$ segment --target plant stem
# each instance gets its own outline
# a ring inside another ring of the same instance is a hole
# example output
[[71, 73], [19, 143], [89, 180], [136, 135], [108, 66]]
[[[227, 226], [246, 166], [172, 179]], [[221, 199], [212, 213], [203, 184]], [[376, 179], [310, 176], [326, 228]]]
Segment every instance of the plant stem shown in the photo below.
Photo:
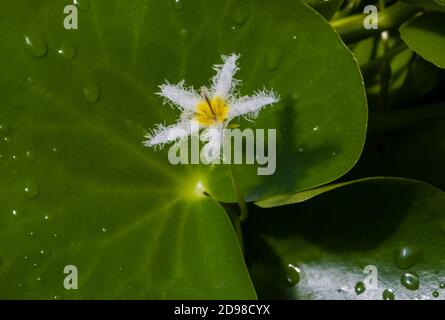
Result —
[[[379, 102], [380, 110], [384, 111], [386, 109], [389, 92], [392, 73], [390, 63], [390, 59], [383, 60], [379, 71], [380, 85]], [[389, 33], [386, 31], [381, 34], [381, 37], [383, 45], [384, 55], [388, 54], [389, 50]]]
[[362, 74], [366, 75], [368, 72], [372, 72], [373, 71], [381, 65], [384, 61], [389, 60], [390, 60], [397, 55], [405, 50], [409, 49], [408, 48], [404, 43], [401, 43], [389, 49], [389, 51], [381, 56], [359, 67], [361, 68]]
[[240, 209], [240, 221], [243, 222], [247, 219], [248, 215], [248, 209], [240, 188], [239, 182], [236, 175], [234, 167], [232, 164], [228, 164], [229, 172], [231, 178], [232, 184], [236, 194], [238, 201]]
[[361, 14], [354, 15], [330, 22], [332, 25], [340, 35], [345, 42], [350, 43], [364, 39], [379, 33], [384, 30], [388, 30], [396, 28], [415, 14], [421, 11], [419, 8], [398, 2], [379, 12], [378, 19], [378, 29], [365, 29], [363, 24], [364, 20], [367, 15]]

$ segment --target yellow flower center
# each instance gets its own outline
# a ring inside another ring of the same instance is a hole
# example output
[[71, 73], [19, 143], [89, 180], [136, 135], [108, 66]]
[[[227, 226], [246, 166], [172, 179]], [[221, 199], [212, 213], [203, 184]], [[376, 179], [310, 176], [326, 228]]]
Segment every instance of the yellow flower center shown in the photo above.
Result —
[[217, 123], [223, 123], [227, 119], [229, 108], [223, 99], [215, 95], [211, 100], [205, 97], [205, 99], [198, 103], [196, 113], [195, 119], [201, 124], [208, 126]]

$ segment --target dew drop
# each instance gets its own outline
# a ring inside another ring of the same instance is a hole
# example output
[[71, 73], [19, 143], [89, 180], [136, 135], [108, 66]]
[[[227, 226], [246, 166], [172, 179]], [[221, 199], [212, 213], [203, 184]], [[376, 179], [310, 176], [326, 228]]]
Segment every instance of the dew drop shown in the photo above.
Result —
[[233, 19], [236, 24], [241, 25], [245, 23], [249, 15], [249, 12], [246, 7], [244, 3], [240, 1], [241, 2], [236, 3], [235, 7], [233, 11]]
[[395, 259], [395, 261], [398, 267], [402, 269], [407, 269], [415, 265], [419, 260], [420, 253], [416, 250], [410, 247], [405, 246], [405, 247], [400, 248], [397, 253]]
[[184, 5], [183, 0], [172, 0], [172, 5], [174, 9], [180, 11], [178, 10], [182, 10]]
[[56, 220], [57, 215], [52, 213], [48, 213], [44, 215], [43, 220], [45, 222], [52, 222]]
[[35, 78], [34, 78], [30, 76], [28, 76], [26, 80], [27, 84], [31, 86], [35, 84]]
[[319, 131], [319, 126], [315, 126], [313, 129], [314, 133], [315, 132]]
[[182, 28], [180, 31], [180, 36], [185, 40], [189, 39], [189, 33], [187, 29], [186, 28]]
[[61, 46], [58, 51], [59, 56], [66, 60], [73, 60], [75, 57], [77, 53], [77, 51], [75, 45], [71, 42], [64, 42]]
[[28, 234], [30, 238], [34, 238], [36, 235], [36, 233], [32, 231], [30, 232], [28, 233], [30, 234]]
[[282, 53], [280, 49], [276, 47], [274, 47], [266, 52], [266, 66], [270, 71], [274, 71], [278, 69], [281, 63], [281, 57]]
[[39, 275], [36, 279], [37, 281], [41, 281], [41, 277]]
[[39, 250], [39, 254], [43, 257], [49, 257], [51, 254], [51, 250], [47, 248], [43, 248]]
[[55, 146], [50, 150], [55, 154], [60, 154], [60, 148], [56, 146]]
[[439, 296], [439, 292], [437, 291], [433, 291], [432, 294], [434, 298], [438, 298]]
[[86, 100], [87, 101], [91, 103], [95, 103], [99, 101], [100, 97], [100, 90], [99, 86], [92, 84], [88, 85], [86, 85], [83, 89], [84, 96]]
[[40, 268], [40, 264], [38, 262], [34, 262], [33, 265], [33, 267], [37, 269]]
[[12, 210], [11, 212], [13, 216], [19, 216], [19, 211], [16, 209], [12, 209]]
[[289, 285], [294, 286], [298, 284], [300, 280], [301, 276], [301, 273], [300, 268], [292, 264], [288, 264], [286, 272], [287, 274], [287, 281]]
[[26, 35], [25, 38], [25, 44], [28, 50], [35, 58], [39, 58], [43, 57], [47, 54], [48, 50], [46, 40], [44, 36], [42, 35]]
[[395, 296], [395, 294], [393, 290], [391, 289], [385, 289], [382, 294], [383, 300], [394, 300]]
[[27, 160], [34, 161], [35, 159], [35, 153], [33, 151], [29, 150], [27, 151], [26, 151], [25, 155]]
[[24, 192], [27, 197], [32, 198], [36, 198], [39, 196], [40, 192], [39, 186], [35, 182], [29, 181], [27, 181], [24, 188]]
[[445, 289], [445, 282], [443, 282], [439, 284], [439, 288], [444, 289]]
[[363, 293], [366, 289], [365, 284], [361, 281], [360, 281], [356, 283], [355, 287], [355, 291], [357, 295], [359, 295]]
[[410, 290], [417, 290], [419, 286], [419, 278], [417, 274], [415, 273], [404, 273], [401, 277], [401, 282], [403, 286]]
[[0, 135], [6, 135], [10, 133], [11, 131], [11, 125], [10, 125], [6, 123], [0, 123]]
[[9, 136], [5, 136], [4, 138], [3, 136], [3, 140], [2, 138], [3, 142], [5, 142], [7, 144], [11, 144], [12, 142], [12, 138]]
[[88, 11], [90, 7], [89, 2], [88, 0], [73, 0], [73, 4], [81, 11]]

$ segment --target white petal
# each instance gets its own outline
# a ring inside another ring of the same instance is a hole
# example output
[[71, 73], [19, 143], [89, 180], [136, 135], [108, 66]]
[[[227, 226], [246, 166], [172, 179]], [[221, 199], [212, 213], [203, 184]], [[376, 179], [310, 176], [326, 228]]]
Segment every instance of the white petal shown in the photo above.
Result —
[[144, 141], [144, 146], [150, 147], [157, 146], [162, 147], [164, 144], [184, 139], [194, 133], [199, 131], [199, 125], [197, 122], [193, 121], [180, 120], [177, 124], [171, 125], [169, 126], [159, 125], [151, 132], [145, 136], [148, 140]]
[[238, 116], [244, 115], [248, 117], [256, 117], [261, 109], [267, 105], [275, 103], [279, 101], [279, 97], [272, 91], [269, 92], [265, 90], [258, 92], [253, 96], [245, 96], [233, 101], [230, 105], [228, 120], [229, 121]]
[[233, 77], [239, 69], [237, 65], [237, 59], [241, 56], [236, 54], [232, 54], [229, 56], [222, 56], [224, 64], [220, 65], [215, 65], [214, 70], [218, 72], [213, 78], [213, 85], [212, 92], [214, 96], [219, 96], [223, 98], [227, 98], [235, 88], [239, 82], [239, 81], [233, 79]]
[[222, 125], [216, 125], [210, 127], [203, 131], [200, 137], [201, 141], [207, 141], [204, 146], [202, 150], [205, 160], [209, 163], [217, 162], [220, 158], [222, 154], [221, 150], [223, 145], [224, 139], [223, 134], [224, 134]]
[[184, 81], [180, 81], [177, 85], [174, 85], [167, 83], [160, 86], [161, 91], [156, 94], [166, 98], [166, 102], [173, 104], [185, 110], [191, 111], [195, 111], [197, 105], [201, 99], [199, 95], [191, 88], [188, 89], [184, 87]]

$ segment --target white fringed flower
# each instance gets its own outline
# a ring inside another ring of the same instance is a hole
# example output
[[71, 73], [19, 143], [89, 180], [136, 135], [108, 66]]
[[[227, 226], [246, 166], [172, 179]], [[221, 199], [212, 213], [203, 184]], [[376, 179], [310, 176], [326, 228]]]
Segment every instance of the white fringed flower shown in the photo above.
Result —
[[212, 80], [212, 85], [210, 89], [202, 87], [199, 93], [192, 88], [185, 87], [183, 80], [175, 86], [167, 82], [159, 87], [161, 91], [157, 94], [165, 98], [164, 102], [177, 107], [182, 111], [180, 118], [176, 124], [168, 126], [159, 125], [146, 136], [147, 140], [143, 144], [148, 147], [161, 146], [167, 143], [183, 140], [202, 129], [206, 130], [201, 134], [201, 139], [211, 142], [208, 147], [212, 149], [213, 157], [218, 157], [224, 142], [223, 131], [235, 117], [242, 116], [249, 118], [255, 118], [264, 106], [278, 102], [280, 98], [272, 91], [263, 90], [257, 92], [252, 96], [246, 96], [238, 97], [237, 88], [241, 81], [234, 79], [235, 74], [239, 69], [236, 61], [240, 56], [236, 54], [228, 56], [222, 56], [223, 64], [213, 66], [216, 73]]

